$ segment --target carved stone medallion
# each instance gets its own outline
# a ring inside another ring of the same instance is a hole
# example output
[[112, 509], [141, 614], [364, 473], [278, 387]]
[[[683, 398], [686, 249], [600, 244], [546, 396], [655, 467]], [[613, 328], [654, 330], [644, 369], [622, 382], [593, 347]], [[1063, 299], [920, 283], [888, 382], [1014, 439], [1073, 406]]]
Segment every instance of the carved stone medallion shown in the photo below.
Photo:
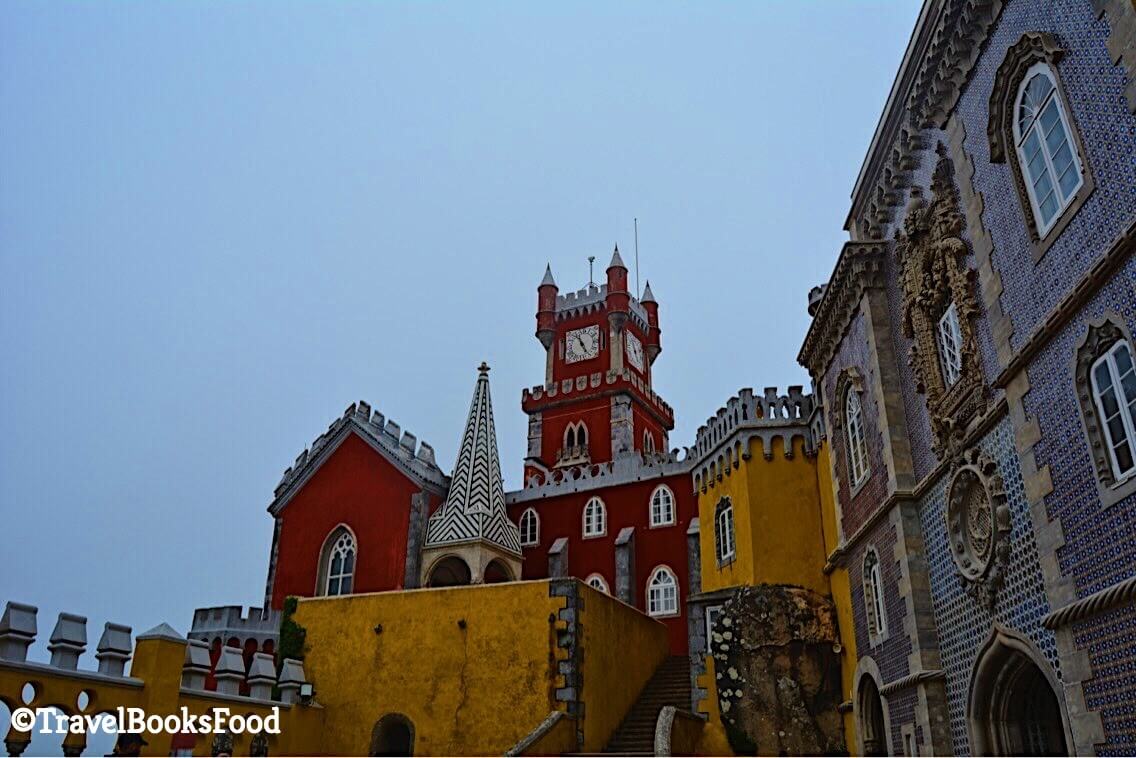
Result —
[[979, 449], [971, 448], [956, 459], [952, 479], [947, 492], [946, 521], [951, 552], [962, 582], [970, 594], [989, 608], [993, 606], [996, 594], [1003, 582], [1010, 551], [1011, 520], [1001, 477], [993, 460]]

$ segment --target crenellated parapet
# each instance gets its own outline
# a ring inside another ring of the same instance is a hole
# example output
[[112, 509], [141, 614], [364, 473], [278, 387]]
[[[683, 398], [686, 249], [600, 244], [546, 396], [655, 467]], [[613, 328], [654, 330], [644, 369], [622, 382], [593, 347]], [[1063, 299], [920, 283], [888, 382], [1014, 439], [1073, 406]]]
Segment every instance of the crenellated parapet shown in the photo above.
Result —
[[676, 448], [668, 453], [637, 453], [618, 457], [614, 461], [561, 468], [548, 471], [533, 471], [526, 480], [523, 489], [506, 493], [506, 502], [510, 504], [593, 490], [680, 474], [686, 474], [692, 469], [688, 450], [684, 453]]
[[252, 639], [261, 644], [270, 640], [277, 641], [281, 618], [281, 612], [270, 608], [249, 607], [246, 614], [241, 605], [201, 608], [196, 609], [188, 636], [192, 640], [200, 640], [208, 642], [216, 638], [227, 640], [234, 638], [245, 640]]
[[300, 453], [293, 465], [286, 469], [274, 492], [275, 499], [269, 510], [273, 512], [279, 508], [297, 483], [303, 481], [323, 452], [328, 450], [346, 434], [354, 429], [403, 472], [432, 489], [443, 493], [449, 488], [449, 478], [437, 465], [433, 447], [424, 441], [420, 442], [413, 433], [401, 430], [400, 425], [363, 401], [349, 405], [343, 415], [331, 423], [326, 431], [314, 440], [312, 444]]
[[711, 481], [719, 481], [750, 457], [750, 443], [756, 439], [761, 441], [764, 459], [772, 460], [774, 454], [773, 441], [781, 439], [783, 455], [787, 458], [793, 457], [793, 439], [801, 438], [806, 456], [815, 453], [815, 443], [811, 424], [815, 405], [813, 395], [804, 393], [802, 386], [790, 386], [785, 394], [779, 394], [776, 387], [767, 387], [760, 396], [750, 388], [743, 388], [699, 428], [694, 445], [690, 450], [695, 490], [705, 492]]
[[668, 429], [673, 429], [674, 413], [670, 405], [654, 392], [647, 383], [634, 372], [625, 369], [621, 372], [612, 371], [596, 372], [522, 390], [522, 409], [530, 414], [555, 406], [560, 403], [575, 400], [580, 393], [594, 394], [598, 390], [607, 390], [612, 393], [622, 391], [632, 391], [653, 410]]
[[[560, 321], [602, 311], [606, 308], [608, 289], [607, 284], [597, 285], [593, 284], [574, 292], [569, 292], [562, 295], [557, 295], [556, 301], [555, 319]], [[633, 296], [629, 298], [630, 305], [629, 309], [631, 318], [636, 319], [645, 332], [648, 328], [648, 312], [640, 300]]]

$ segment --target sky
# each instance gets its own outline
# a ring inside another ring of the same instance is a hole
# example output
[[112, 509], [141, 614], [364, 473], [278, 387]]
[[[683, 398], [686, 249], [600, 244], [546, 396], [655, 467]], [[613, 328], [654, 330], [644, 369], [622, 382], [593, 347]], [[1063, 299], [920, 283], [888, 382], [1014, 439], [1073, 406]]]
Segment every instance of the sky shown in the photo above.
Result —
[[633, 218], [639, 222], [639, 274], [659, 300], [663, 351], [655, 365], [655, 388], [676, 410], [671, 447], [689, 446], [698, 427], [740, 388], [809, 384], [795, 358], [808, 325], [807, 291], [830, 274], [843, 239], [850, 194], [918, 13], [919, 2], [590, 3], [2, 3], [0, 15], [0, 522], [5, 526], [0, 596], [40, 606], [38, 660], [60, 609], [90, 617], [88, 667], [104, 620], [127, 623], [139, 633], [165, 620], [184, 634], [196, 606], [261, 603], [272, 530], [266, 507], [285, 467], [352, 402], [362, 398], [434, 447], [445, 470], [452, 465], [481, 360], [488, 360], [506, 486], [518, 488], [527, 434], [519, 393], [543, 380], [543, 351], [534, 336], [537, 284], [549, 262], [563, 293], [586, 285], [591, 254], [600, 279], [616, 243], [634, 269]]

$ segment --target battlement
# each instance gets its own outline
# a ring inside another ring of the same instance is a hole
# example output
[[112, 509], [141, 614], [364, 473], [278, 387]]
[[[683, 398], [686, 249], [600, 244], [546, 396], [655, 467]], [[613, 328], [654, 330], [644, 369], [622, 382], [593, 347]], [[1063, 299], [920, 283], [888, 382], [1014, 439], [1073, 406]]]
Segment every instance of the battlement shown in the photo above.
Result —
[[610, 370], [562, 380], [544, 385], [539, 385], [522, 390], [522, 409], [527, 413], [535, 412], [549, 403], [576, 393], [604, 388], [613, 389], [631, 389], [653, 408], [673, 427], [674, 410], [659, 396], [636, 374], [625, 368], [621, 373]]
[[[184, 651], [174, 648], [174, 655], [162, 655], [163, 664], [180, 671], [182, 694], [205, 693], [205, 683], [212, 667], [217, 681], [216, 694], [245, 702], [271, 702], [274, 686], [280, 691], [280, 703], [298, 703], [300, 688], [306, 681], [301, 660], [285, 659], [278, 677], [274, 658], [271, 653], [255, 652], [248, 667], [241, 648], [224, 646], [214, 668], [211, 659], [209, 645], [203, 641], [186, 639], [164, 623], [138, 636], [132, 645], [132, 627], [110, 622], [106, 623], [96, 648], [97, 671], [79, 670], [78, 662], [88, 645], [86, 616], [61, 612], [49, 639], [50, 663], [44, 664], [27, 661], [28, 650], [36, 640], [38, 607], [8, 601], [0, 618], [0, 672], [16, 671], [15, 682], [22, 682], [33, 676], [37, 683], [36, 700], [44, 699], [43, 692], [72, 689], [90, 692], [93, 685], [101, 683], [110, 687], [100, 705], [110, 707], [116, 702], [129, 703], [130, 699], [145, 696], [145, 677], [140, 676], [137, 653], [145, 644], [180, 643]], [[20, 702], [21, 693], [7, 691], [8, 679], [0, 675], [0, 694], [9, 702]], [[155, 665], [155, 656], [142, 656], [144, 668]], [[249, 621], [239, 614], [239, 606], [221, 609], [201, 609], [205, 611], [237, 609], [237, 620]], [[126, 663], [132, 658], [137, 659], [128, 677], [125, 672]], [[241, 684], [247, 684], [249, 695], [240, 695]]]
[[[556, 318], [561, 320], [592, 312], [604, 307], [608, 290], [607, 285], [590, 284], [584, 288], [574, 292], [568, 292], [562, 295], [557, 295], [556, 302]], [[632, 317], [637, 318], [645, 331], [648, 327], [648, 317], [647, 310], [637, 298], [630, 296], [630, 309]]]
[[527, 478], [522, 490], [506, 493], [506, 502], [512, 504], [577, 492], [581, 492], [690, 472], [693, 461], [688, 448], [685, 452], [675, 449], [668, 453], [656, 453], [642, 454], [637, 452], [621, 456], [610, 462], [572, 466], [534, 474]]
[[326, 431], [314, 440], [311, 446], [300, 453], [292, 466], [286, 469], [274, 492], [276, 500], [273, 505], [301, 478], [309, 463], [317, 458], [326, 445], [347, 426], [352, 425], [374, 443], [384, 450], [397, 465], [410, 475], [432, 484], [443, 490], [449, 487], [449, 478], [437, 465], [433, 447], [424, 441], [419, 442], [414, 434], [404, 430], [392, 419], [388, 419], [363, 400], [348, 406], [343, 415], [331, 423]]
[[246, 615], [241, 605], [203, 608], [196, 609], [188, 636], [192, 639], [208, 640], [218, 636], [225, 641], [232, 637], [243, 639], [253, 638], [260, 642], [277, 639], [281, 618], [281, 611], [250, 606]]

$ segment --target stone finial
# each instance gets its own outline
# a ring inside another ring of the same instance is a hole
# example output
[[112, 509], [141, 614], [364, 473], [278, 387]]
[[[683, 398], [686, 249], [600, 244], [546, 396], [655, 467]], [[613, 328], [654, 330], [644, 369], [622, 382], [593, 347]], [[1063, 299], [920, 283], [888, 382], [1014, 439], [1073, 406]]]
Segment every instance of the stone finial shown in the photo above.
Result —
[[258, 699], [267, 700], [271, 698], [272, 689], [276, 681], [276, 674], [273, 654], [257, 651], [254, 655], [248, 674], [249, 696]]
[[214, 670], [214, 676], [217, 684], [216, 691], [220, 694], [239, 696], [240, 684], [245, 679], [245, 669], [242, 651], [239, 647], [226, 646], [222, 648]]
[[186, 647], [182, 673], [182, 687], [195, 690], [204, 690], [206, 680], [211, 664], [209, 645], [205, 641], [190, 639]]
[[281, 695], [281, 701], [285, 703], [298, 703], [301, 686], [306, 683], [306, 677], [303, 667], [303, 661], [289, 658], [284, 660], [279, 676], [278, 683]]
[[36, 617], [38, 610], [35, 606], [8, 601], [0, 621], [0, 659], [15, 661], [26, 661], [27, 649], [34, 640], [37, 633]]
[[131, 627], [106, 621], [104, 631], [97, 645], [96, 659], [98, 660], [98, 672], [113, 676], [124, 676], [126, 662], [131, 656], [132, 649], [131, 640]]
[[51, 653], [50, 665], [62, 669], [76, 670], [80, 655], [85, 651], [87, 643], [86, 628], [87, 618], [79, 615], [61, 612], [58, 617], [57, 623], [50, 637], [48, 649]]

